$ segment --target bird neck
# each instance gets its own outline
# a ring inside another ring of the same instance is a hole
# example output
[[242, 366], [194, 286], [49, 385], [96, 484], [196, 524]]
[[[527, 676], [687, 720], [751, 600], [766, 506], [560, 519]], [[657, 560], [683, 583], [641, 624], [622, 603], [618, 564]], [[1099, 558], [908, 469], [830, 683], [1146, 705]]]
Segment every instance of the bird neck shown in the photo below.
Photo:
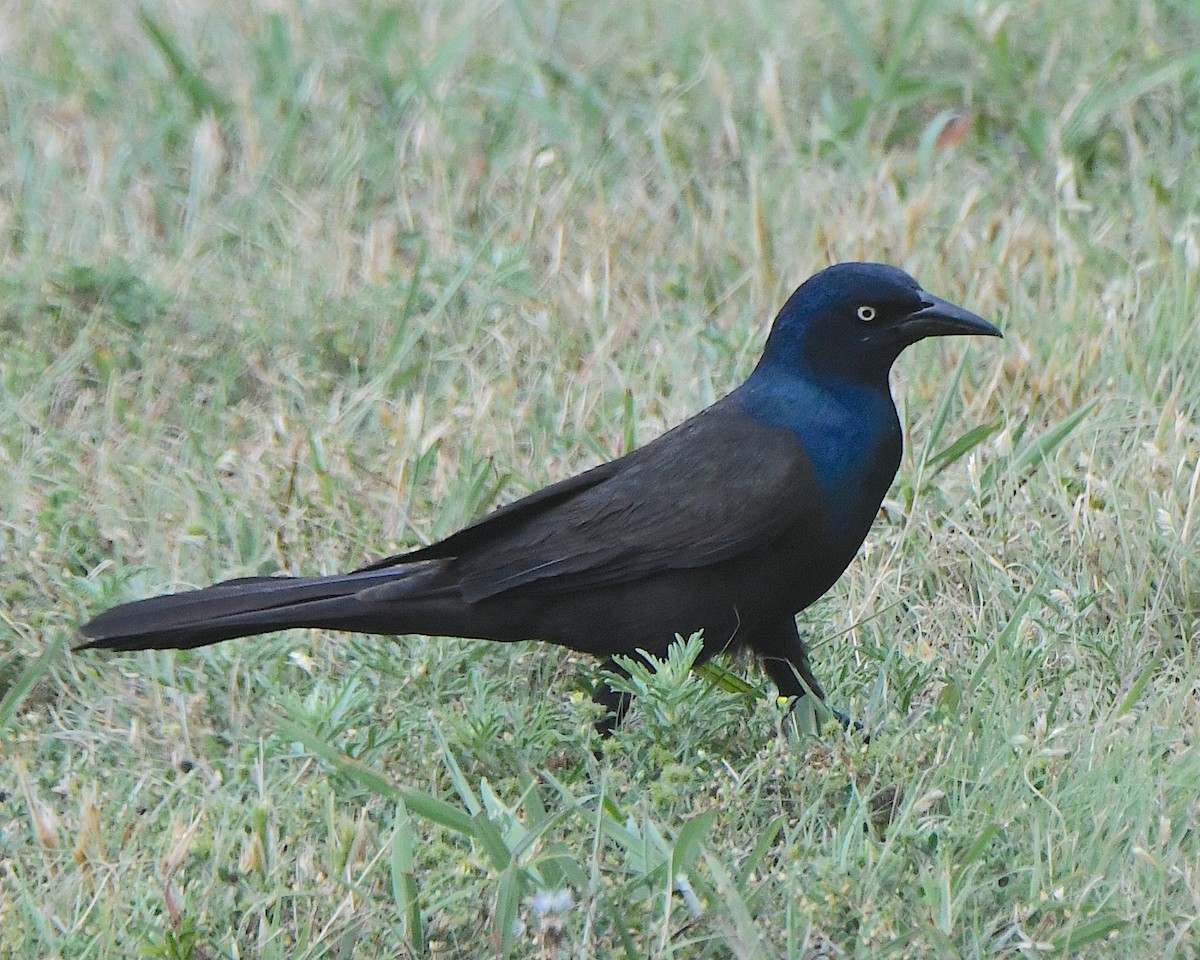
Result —
[[899, 465], [902, 445], [899, 421], [885, 371], [879, 379], [851, 380], [837, 376], [817, 376], [810, 370], [780, 367], [764, 359], [735, 394], [739, 407], [756, 419], [791, 431], [799, 440], [815, 467], [817, 478], [829, 502], [873, 517]]

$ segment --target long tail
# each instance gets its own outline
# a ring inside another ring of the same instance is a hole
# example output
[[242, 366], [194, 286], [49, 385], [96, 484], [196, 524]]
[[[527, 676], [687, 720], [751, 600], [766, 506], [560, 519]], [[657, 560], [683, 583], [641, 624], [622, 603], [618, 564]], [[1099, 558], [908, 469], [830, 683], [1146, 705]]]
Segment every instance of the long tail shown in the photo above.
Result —
[[413, 564], [325, 577], [256, 577], [230, 580], [205, 588], [125, 603], [102, 613], [79, 629], [85, 641], [79, 649], [97, 648], [115, 650], [193, 648], [231, 639], [298, 627], [309, 627], [379, 633], [406, 633], [401, 609], [404, 604], [371, 602], [370, 589], [387, 583], [392, 600], [407, 592], [403, 586], [408, 581], [419, 594], [427, 564]]

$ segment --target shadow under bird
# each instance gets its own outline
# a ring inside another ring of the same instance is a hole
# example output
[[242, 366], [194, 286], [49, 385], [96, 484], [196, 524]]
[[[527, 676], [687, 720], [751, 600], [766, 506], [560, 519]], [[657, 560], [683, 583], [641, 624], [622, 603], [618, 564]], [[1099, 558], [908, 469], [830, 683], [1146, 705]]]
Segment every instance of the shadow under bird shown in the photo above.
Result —
[[[820, 271], [792, 293], [775, 320], [760, 361], [746, 381], [713, 405], [637, 450], [508, 504], [439, 542], [340, 575], [251, 577], [110, 608], [80, 628], [87, 647], [117, 650], [189, 648], [290, 628], [313, 628], [390, 635], [417, 634], [511, 641], [538, 639], [607, 659], [644, 650], [662, 658], [675, 637], [703, 631], [703, 657], [746, 646], [759, 656], [782, 697], [823, 696], [797, 628], [796, 615], [826, 592], [848, 566], [867, 533], [900, 464], [903, 436], [889, 386], [889, 368], [907, 346], [932, 335], [1002, 335], [990, 322], [923, 290], [914, 278], [890, 265], [845, 262]], [[596, 698], [607, 711], [597, 728], [609, 733], [628, 707], [628, 698], [599, 683]]]

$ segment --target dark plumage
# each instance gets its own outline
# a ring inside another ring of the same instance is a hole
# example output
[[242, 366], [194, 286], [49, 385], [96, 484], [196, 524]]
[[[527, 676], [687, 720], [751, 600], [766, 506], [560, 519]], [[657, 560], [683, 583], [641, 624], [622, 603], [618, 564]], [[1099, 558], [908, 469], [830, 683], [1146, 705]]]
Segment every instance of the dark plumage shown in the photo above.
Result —
[[[662, 656], [675, 636], [704, 630], [705, 655], [744, 645], [758, 653], [782, 696], [824, 695], [812, 673], [794, 616], [822, 595], [847, 567], [865, 537], [900, 463], [901, 430], [887, 380], [892, 363], [905, 347], [930, 335], [1001, 335], [976, 315], [923, 291], [910, 275], [882, 264], [846, 263], [819, 272], [794, 292], [776, 318], [759, 364], [745, 382], [721, 400], [640, 449], [506, 505], [440, 542], [337, 576], [248, 578], [117, 606], [81, 627], [86, 646], [122, 650], [194, 647], [297, 626], [382, 634], [427, 634], [505, 641], [539, 639], [606, 658], [643, 650]], [[612, 711], [601, 729], [610, 729], [628, 704], [603, 685], [597, 698]]]

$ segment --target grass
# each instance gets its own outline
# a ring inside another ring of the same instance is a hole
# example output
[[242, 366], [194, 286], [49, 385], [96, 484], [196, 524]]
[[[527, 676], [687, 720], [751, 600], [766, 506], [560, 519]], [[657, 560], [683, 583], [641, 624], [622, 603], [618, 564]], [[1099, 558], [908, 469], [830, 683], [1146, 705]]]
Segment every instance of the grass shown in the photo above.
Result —
[[[977, 5], [951, 2], [643, 4], [50, 5], [15, 2], [0, 33], [0, 555], [0, 956], [73, 957], [1184, 957], [1200, 951], [1198, 574], [1200, 192], [1193, 176], [1200, 136], [1200, 21], [1189, 3]], [[831, 259], [885, 259], [1005, 327], [1004, 343], [925, 343], [907, 353], [893, 378], [909, 441], [899, 478], [856, 564], [802, 620], [833, 702], [870, 725], [873, 742], [795, 727], [751, 662], [721, 663], [741, 684], [694, 676], [681, 647], [597, 760], [585, 693], [595, 667], [549, 647], [292, 632], [193, 652], [110, 656], [67, 653], [76, 625], [112, 602], [243, 573], [334, 570], [445, 534], [491, 507], [642, 442], [716, 398], [750, 370], [773, 312], [794, 285]]]

